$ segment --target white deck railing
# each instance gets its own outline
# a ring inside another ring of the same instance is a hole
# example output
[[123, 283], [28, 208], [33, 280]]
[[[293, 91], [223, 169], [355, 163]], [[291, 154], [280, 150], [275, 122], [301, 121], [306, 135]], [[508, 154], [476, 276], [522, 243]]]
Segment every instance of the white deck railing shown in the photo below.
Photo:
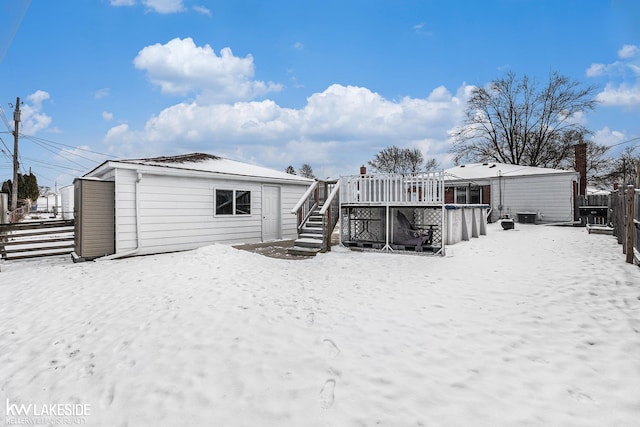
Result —
[[444, 203], [444, 171], [414, 174], [390, 174], [346, 176], [341, 178], [340, 191], [341, 204], [364, 205], [438, 205]]

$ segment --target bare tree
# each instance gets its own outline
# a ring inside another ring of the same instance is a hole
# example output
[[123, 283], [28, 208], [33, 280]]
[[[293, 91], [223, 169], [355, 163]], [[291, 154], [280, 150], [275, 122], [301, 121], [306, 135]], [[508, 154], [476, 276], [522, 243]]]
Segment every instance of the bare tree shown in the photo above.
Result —
[[425, 162], [424, 156], [420, 150], [416, 148], [412, 149], [406, 148], [403, 149], [396, 146], [391, 146], [382, 150], [375, 155], [373, 160], [367, 163], [376, 171], [386, 173], [414, 173], [437, 168], [438, 162], [432, 158]]
[[[598, 144], [590, 140], [585, 142], [586, 146], [587, 174], [587, 181], [592, 184], [600, 184], [604, 181], [606, 181], [606, 177], [610, 172], [613, 166], [614, 160], [606, 156], [610, 147]], [[578, 170], [574, 154], [566, 157], [563, 161], [553, 165], [552, 167], [561, 169], [572, 170]], [[569, 144], [575, 155], [574, 145]]]
[[314, 179], [316, 178], [310, 165], [306, 163], [303, 163], [299, 170], [300, 176], [307, 178], [311, 178]]
[[458, 164], [464, 161], [492, 161], [504, 163], [544, 167], [557, 167], [573, 156], [573, 146], [582, 137], [588, 135], [589, 131], [576, 120], [575, 115], [589, 110], [593, 110], [596, 104], [594, 86], [581, 87], [579, 83], [555, 72], [550, 73], [548, 84], [541, 88], [528, 76], [518, 79], [512, 71], [503, 77], [493, 81], [488, 88], [475, 88], [468, 101], [464, 125], [454, 132], [454, 144], [452, 148], [454, 161]]
[[622, 185], [631, 184], [635, 184], [636, 178], [636, 165], [640, 163], [640, 155], [636, 150], [637, 147], [628, 147], [616, 158], [610, 160], [610, 168], [606, 173], [599, 175], [598, 182], [604, 185], [611, 186], [614, 182]]

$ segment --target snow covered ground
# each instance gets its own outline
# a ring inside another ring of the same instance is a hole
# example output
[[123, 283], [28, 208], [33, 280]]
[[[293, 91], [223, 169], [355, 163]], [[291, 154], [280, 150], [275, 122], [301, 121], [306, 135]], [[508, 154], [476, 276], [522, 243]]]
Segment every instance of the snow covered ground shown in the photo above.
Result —
[[6, 263], [0, 275], [0, 398], [2, 411], [15, 412], [15, 405], [73, 403], [91, 405], [85, 424], [91, 426], [546, 426], [640, 426], [640, 268], [627, 264], [613, 236], [589, 235], [584, 228], [516, 225], [516, 230], [505, 231], [491, 224], [487, 236], [448, 247], [446, 258], [354, 252], [341, 248], [308, 260], [280, 260], [217, 245], [194, 251], [74, 265], [68, 258]]

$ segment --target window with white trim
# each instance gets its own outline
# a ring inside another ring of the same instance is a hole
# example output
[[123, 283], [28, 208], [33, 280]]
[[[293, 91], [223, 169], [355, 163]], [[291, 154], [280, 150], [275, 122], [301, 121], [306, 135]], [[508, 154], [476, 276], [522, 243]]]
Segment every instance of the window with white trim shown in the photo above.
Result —
[[215, 189], [214, 191], [215, 215], [251, 215], [251, 191], [245, 190], [235, 190]]
[[464, 187], [455, 187], [455, 196], [456, 204], [481, 204], [482, 189], [478, 186], [468, 186]]

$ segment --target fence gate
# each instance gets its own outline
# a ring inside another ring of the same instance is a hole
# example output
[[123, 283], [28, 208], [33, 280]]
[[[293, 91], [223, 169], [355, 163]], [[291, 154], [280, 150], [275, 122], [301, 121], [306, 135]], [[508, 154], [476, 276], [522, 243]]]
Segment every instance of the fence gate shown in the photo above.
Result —
[[46, 221], [33, 221], [0, 225], [0, 258], [4, 260], [12, 260], [70, 254], [74, 249], [74, 220], [48, 220]]

